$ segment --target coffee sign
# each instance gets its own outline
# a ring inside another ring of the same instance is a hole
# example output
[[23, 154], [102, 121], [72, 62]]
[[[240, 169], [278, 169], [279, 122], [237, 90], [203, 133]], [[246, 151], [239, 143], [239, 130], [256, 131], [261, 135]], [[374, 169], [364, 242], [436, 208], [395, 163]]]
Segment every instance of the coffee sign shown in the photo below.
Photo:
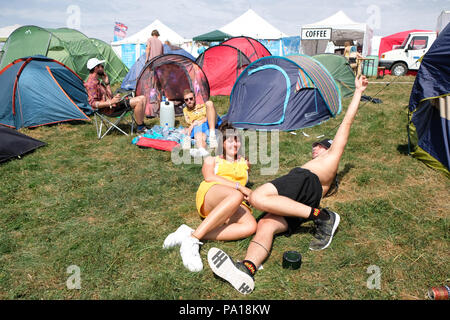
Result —
[[331, 33], [332, 29], [330, 28], [306, 28], [302, 30], [301, 40], [330, 40], [331, 38]]

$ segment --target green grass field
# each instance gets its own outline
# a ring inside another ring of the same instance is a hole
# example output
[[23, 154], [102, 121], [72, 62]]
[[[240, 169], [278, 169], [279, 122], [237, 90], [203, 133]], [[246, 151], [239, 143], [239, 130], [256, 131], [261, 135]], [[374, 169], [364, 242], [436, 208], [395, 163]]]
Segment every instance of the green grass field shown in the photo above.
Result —
[[[363, 103], [353, 125], [350, 139], [340, 165], [339, 175], [341, 182], [338, 193], [323, 200], [322, 205], [341, 214], [341, 224], [330, 247], [320, 252], [308, 251], [312, 230], [312, 222], [302, 225], [298, 233], [290, 237], [276, 237], [271, 255], [257, 275], [255, 290], [251, 295], [243, 296], [226, 283], [214, 277], [206, 261], [206, 253], [212, 246], [222, 248], [234, 258], [243, 259], [250, 239], [230, 242], [205, 242], [201, 250], [205, 270], [199, 273], [190, 273], [182, 264], [178, 249], [162, 250], [162, 244], [165, 237], [184, 222], [194, 228], [201, 222], [195, 208], [195, 192], [202, 179], [200, 163], [173, 165], [170, 153], [151, 149], [141, 149], [131, 144], [131, 137], [113, 133], [98, 141], [93, 123], [65, 124], [20, 131], [49, 144], [22, 158], [0, 165], [0, 299], [281, 299], [291, 300], [314, 299], [424, 299], [429, 287], [449, 284], [449, 242], [450, 180], [407, 154], [406, 111], [413, 78], [404, 77], [410, 84], [394, 83], [377, 95], [383, 104]], [[350, 100], [343, 100], [343, 112], [336, 118], [315, 127], [296, 131], [297, 135], [280, 132], [279, 169], [275, 175], [260, 175], [261, 163], [253, 165], [249, 178], [254, 188], [304, 163], [310, 158], [311, 145], [321, 133], [333, 136]], [[295, 271], [282, 269], [282, 253], [287, 250], [298, 250], [304, 258], [301, 268]], [[74, 264], [80, 268], [81, 289], [69, 289], [65, 283], [71, 276], [66, 269]], [[380, 289], [369, 289], [373, 273], [368, 272], [369, 266], [377, 266], [381, 272]], [[220, 115], [228, 109], [228, 97], [212, 97]], [[365, 94], [374, 96], [385, 84], [371, 83]], [[154, 118], [146, 124], [158, 124]], [[261, 213], [255, 209], [254, 214], [257, 218]], [[389, 75], [383, 81], [393, 80]]]

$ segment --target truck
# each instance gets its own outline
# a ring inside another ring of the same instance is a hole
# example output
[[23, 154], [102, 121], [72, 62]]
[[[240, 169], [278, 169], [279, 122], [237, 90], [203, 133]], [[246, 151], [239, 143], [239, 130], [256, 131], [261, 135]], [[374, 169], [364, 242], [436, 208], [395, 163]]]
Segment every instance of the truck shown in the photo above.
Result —
[[400, 46], [396, 47], [394, 50], [388, 51], [382, 54], [379, 61], [379, 67], [384, 67], [396, 76], [403, 76], [410, 70], [417, 71], [420, 66], [421, 58], [429, 49], [437, 37], [437, 32], [411, 32], [405, 39]]

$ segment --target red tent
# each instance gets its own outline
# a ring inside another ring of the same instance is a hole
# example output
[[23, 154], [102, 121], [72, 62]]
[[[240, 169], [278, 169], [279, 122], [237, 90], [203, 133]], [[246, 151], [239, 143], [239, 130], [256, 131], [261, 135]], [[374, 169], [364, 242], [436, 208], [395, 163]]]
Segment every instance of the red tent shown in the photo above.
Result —
[[262, 44], [258, 41], [252, 38], [244, 36], [237, 37], [231, 38], [223, 42], [222, 41], [222, 45], [229, 45], [234, 47], [242, 51], [249, 59], [252, 62], [260, 58], [267, 56], [271, 56], [270, 51]]
[[204, 72], [209, 82], [210, 89], [210, 93], [212, 96], [219, 95], [230, 95], [231, 91], [236, 80], [243, 70], [251, 63], [248, 57], [240, 50], [232, 46], [226, 45], [219, 45], [211, 47], [206, 50], [197, 58], [196, 62]]
[[379, 58], [385, 52], [393, 50], [393, 46], [396, 45], [401, 45], [404, 40], [408, 35], [409, 34], [413, 32], [428, 32], [431, 30], [420, 30], [415, 29], [411, 30], [400, 32], [381, 38], [379, 49]]

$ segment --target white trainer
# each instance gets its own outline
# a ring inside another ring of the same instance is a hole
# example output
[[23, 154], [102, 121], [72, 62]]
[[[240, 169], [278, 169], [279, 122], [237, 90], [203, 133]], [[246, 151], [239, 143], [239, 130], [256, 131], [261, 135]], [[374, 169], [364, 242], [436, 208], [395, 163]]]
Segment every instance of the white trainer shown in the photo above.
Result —
[[163, 245], [163, 249], [168, 249], [181, 244], [184, 238], [190, 237], [190, 236], [194, 230], [188, 226], [184, 224], [182, 224], [176, 231], [168, 235], [164, 241]]
[[199, 148], [198, 151], [198, 156], [205, 157], [205, 156], [209, 156], [209, 152], [205, 149], [203, 148]]
[[193, 148], [192, 148], [188, 151], [190, 151], [190, 155], [193, 157], [198, 157], [199, 155], [199, 149]]
[[180, 253], [184, 266], [192, 272], [200, 272], [203, 268], [203, 264], [199, 253], [201, 242], [197, 239], [191, 236], [184, 238], [181, 244], [180, 249]]
[[187, 150], [191, 148], [191, 138], [189, 136], [185, 136], [182, 143], [182, 148], [183, 150]]

